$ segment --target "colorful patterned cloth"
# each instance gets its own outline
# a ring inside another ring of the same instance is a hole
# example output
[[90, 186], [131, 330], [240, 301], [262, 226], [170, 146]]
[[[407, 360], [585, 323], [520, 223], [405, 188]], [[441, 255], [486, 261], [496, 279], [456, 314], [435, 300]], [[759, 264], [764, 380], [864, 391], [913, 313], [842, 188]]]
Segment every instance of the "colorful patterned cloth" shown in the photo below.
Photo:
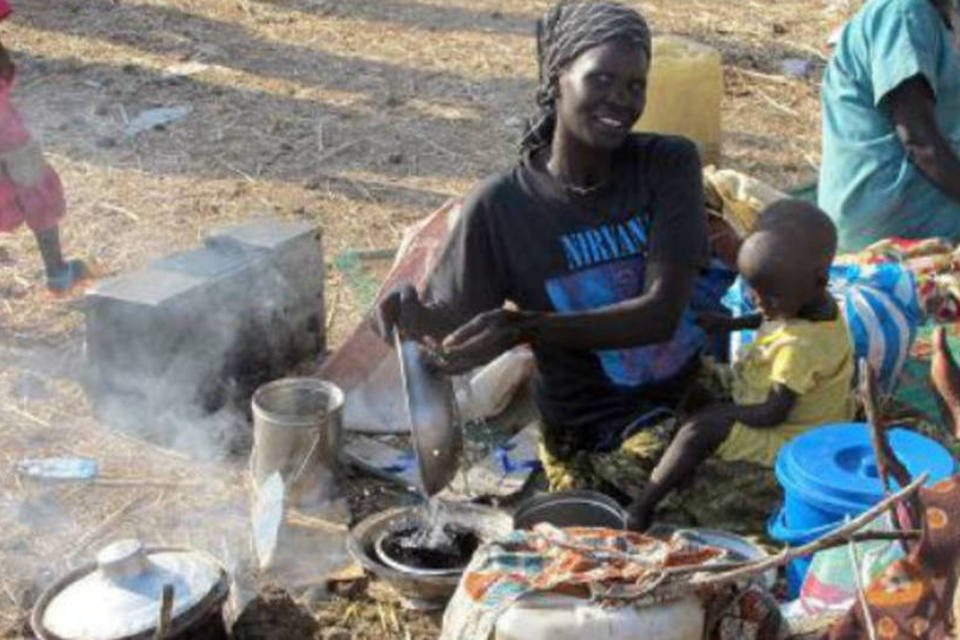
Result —
[[938, 323], [954, 322], [960, 319], [960, 250], [944, 239], [911, 240], [896, 238], [889, 238], [873, 244], [855, 254], [843, 255], [837, 260], [845, 264], [874, 265], [885, 263], [898, 263], [913, 274], [921, 311], [930, 319]]
[[[498, 616], [525, 596], [533, 594], [557, 594], [581, 598], [602, 605], [654, 604], [650, 589], [662, 579], [661, 568], [700, 565], [721, 557], [723, 552], [719, 549], [694, 545], [676, 538], [665, 541], [635, 533], [605, 529], [577, 528], [560, 529], [542, 523], [530, 531], [517, 531], [500, 541], [481, 547], [473, 557], [444, 616], [442, 640], [486, 639], [491, 638]], [[709, 634], [710, 638], [775, 638], [781, 627], [776, 605], [758, 590], [742, 585], [704, 598], [712, 629], [726, 629], [726, 634]], [[741, 633], [729, 635], [734, 628]], [[751, 628], [755, 633], [742, 633]]]
[[[922, 537], [907, 557], [893, 563], [866, 590], [869, 616], [879, 640], [936, 640], [952, 638], [954, 593], [956, 589], [956, 572], [960, 555], [960, 476], [955, 476], [931, 486], [921, 489], [918, 494], [922, 510]], [[855, 604], [844, 618], [824, 636], [830, 640], [857, 640], [870, 638], [862, 606]]]
[[938, 397], [930, 382], [930, 362], [932, 351], [932, 334], [935, 324], [945, 325], [949, 347], [955, 353], [960, 354], [960, 329], [956, 324], [960, 318], [960, 248], [955, 248], [947, 241], [937, 238], [919, 241], [893, 238], [875, 243], [858, 253], [841, 257], [842, 262], [849, 264], [880, 267], [895, 263], [913, 275], [920, 311], [927, 324], [919, 327], [909, 354], [897, 379], [892, 405], [888, 410], [898, 422], [903, 422], [943, 444], [956, 456], [960, 456], [960, 442], [945, 428], [937, 401]]

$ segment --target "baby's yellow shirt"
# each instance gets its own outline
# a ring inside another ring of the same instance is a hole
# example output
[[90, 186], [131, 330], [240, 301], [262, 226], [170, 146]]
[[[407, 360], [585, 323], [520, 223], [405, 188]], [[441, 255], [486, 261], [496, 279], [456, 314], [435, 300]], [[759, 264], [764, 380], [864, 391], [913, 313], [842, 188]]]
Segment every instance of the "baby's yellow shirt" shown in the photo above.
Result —
[[[833, 320], [816, 322], [800, 319], [765, 322], [758, 331], [755, 341], [748, 346], [739, 361], [733, 366], [732, 397], [738, 406], [765, 403], [774, 384], [781, 384], [797, 394], [796, 401], [785, 422], [775, 427], [762, 429], [736, 425], [731, 436], [718, 453], [726, 459], [749, 459], [772, 466], [780, 446], [791, 438], [813, 427], [829, 423], [848, 421], [854, 416], [854, 404], [851, 391], [854, 372], [854, 359], [852, 341], [841, 313]], [[746, 439], [753, 440], [748, 446]]]

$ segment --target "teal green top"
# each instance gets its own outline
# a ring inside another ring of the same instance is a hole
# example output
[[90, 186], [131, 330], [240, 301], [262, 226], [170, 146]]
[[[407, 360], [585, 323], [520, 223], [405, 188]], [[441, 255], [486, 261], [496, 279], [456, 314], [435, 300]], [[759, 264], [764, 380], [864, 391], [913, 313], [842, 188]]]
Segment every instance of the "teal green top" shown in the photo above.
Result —
[[831, 216], [838, 227], [841, 250], [856, 250], [885, 237], [923, 238], [937, 236], [960, 240], [960, 204], [947, 198], [909, 159], [882, 100], [893, 90], [912, 77], [922, 75], [935, 93], [937, 123], [956, 151], [960, 151], [960, 55], [952, 48], [946, 23], [929, 0], [870, 0], [843, 30], [823, 80], [823, 153], [818, 196], [819, 206]]

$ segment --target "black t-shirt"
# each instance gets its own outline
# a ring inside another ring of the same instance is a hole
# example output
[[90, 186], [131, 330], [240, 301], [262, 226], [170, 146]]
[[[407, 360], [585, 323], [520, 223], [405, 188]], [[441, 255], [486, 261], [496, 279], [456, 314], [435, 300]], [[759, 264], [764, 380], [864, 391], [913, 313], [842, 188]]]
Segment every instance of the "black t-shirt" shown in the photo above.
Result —
[[[617, 153], [615, 178], [591, 196], [573, 194], [546, 171], [542, 157], [529, 156], [509, 170], [485, 180], [475, 188], [465, 202], [450, 241], [428, 283], [425, 299], [444, 308], [459, 324], [479, 313], [500, 307], [508, 300], [525, 310], [568, 312], [600, 307], [642, 295], [647, 262], [676, 263], [699, 267], [705, 263], [707, 251], [700, 162], [695, 146], [685, 138], [634, 133]], [[544, 345], [535, 348], [538, 373], [538, 406], [549, 425], [592, 431], [627, 425], [669, 377], [690, 363], [689, 341], [679, 338], [680, 347], [665, 345], [595, 352]], [[678, 356], [685, 362], [670, 362]]]

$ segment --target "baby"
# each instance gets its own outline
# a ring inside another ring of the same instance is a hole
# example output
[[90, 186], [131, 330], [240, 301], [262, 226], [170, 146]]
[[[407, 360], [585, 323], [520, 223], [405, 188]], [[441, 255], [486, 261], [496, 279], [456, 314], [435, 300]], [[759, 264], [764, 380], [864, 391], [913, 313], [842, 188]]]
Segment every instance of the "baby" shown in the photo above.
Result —
[[837, 231], [829, 218], [817, 208], [801, 201], [781, 200], [762, 211], [756, 227], [744, 241], [737, 255], [738, 270], [753, 292], [760, 314], [738, 318], [715, 315], [701, 316], [701, 323], [709, 332], [758, 329], [756, 338], [746, 349], [729, 376], [730, 399], [697, 412], [675, 435], [638, 498], [630, 505], [631, 529], [645, 530], [658, 503], [682, 483], [713, 453], [727, 460], [744, 460], [772, 466], [781, 446], [796, 435], [822, 424], [849, 420], [854, 416], [851, 389], [854, 371], [853, 347], [841, 312], [827, 289], [829, 269], [837, 247]]

